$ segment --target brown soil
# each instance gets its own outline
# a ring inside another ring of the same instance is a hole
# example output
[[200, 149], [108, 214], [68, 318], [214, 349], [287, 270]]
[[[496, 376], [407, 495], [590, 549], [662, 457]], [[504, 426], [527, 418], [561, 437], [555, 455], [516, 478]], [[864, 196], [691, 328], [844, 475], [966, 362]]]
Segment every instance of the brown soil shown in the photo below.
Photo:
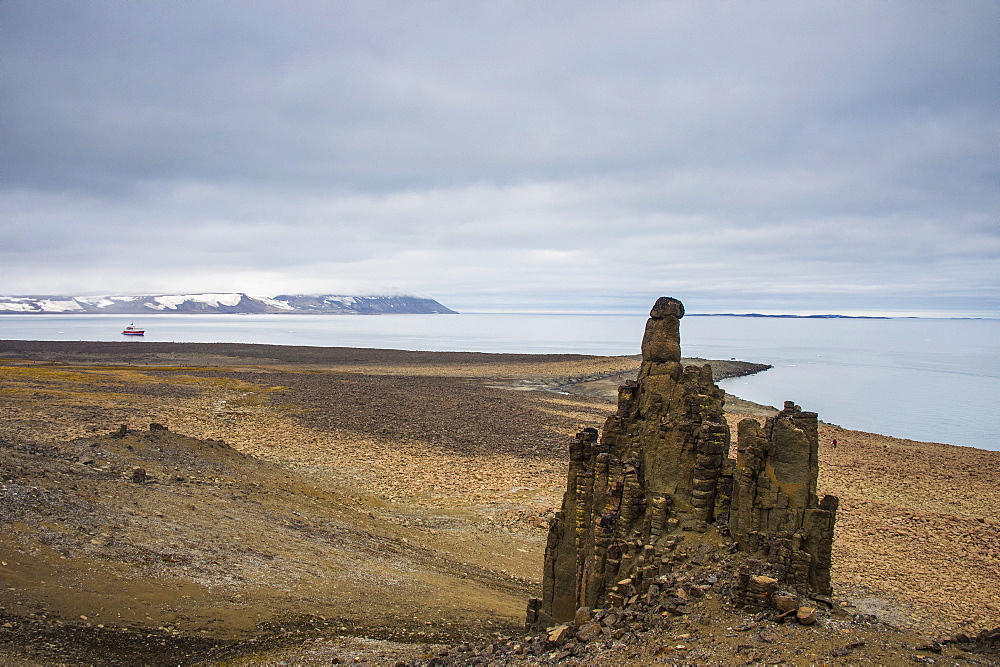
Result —
[[[414, 642], [470, 641], [519, 633], [526, 599], [538, 590], [547, 521], [563, 494], [566, 442], [583, 426], [602, 426], [619, 380], [638, 365], [634, 358], [572, 355], [499, 355], [263, 346], [140, 343], [45, 343], [0, 341], [0, 475], [0, 522], [0, 657], [12, 662], [189, 663], [204, 660], [324, 662], [357, 655], [384, 665], [435, 650]], [[1000, 453], [897, 439], [822, 425], [820, 491], [841, 496], [833, 579], [837, 595], [854, 608], [931, 638], [1000, 625], [996, 591], [1000, 589]], [[654, 659], [639, 641], [620, 655], [641, 661]], [[727, 402], [733, 422], [761, 407]], [[818, 639], [801, 632], [781, 658]], [[109, 436], [121, 423], [132, 429], [123, 437]], [[694, 636], [709, 637], [708, 625], [695, 624]], [[718, 652], [727, 650], [723, 626], [716, 640]], [[135, 467], [145, 469], [147, 481], [132, 481]], [[839, 631], [828, 648], [849, 643]], [[148, 431], [149, 423], [165, 424], [170, 431]]]

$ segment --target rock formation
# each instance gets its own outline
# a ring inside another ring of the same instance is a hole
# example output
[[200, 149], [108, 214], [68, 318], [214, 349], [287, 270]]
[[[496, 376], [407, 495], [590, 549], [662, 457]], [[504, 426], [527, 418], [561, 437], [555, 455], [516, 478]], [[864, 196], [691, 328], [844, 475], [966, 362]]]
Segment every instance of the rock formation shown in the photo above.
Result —
[[782, 411], [767, 420], [763, 428], [754, 420], [743, 420], [738, 426], [737, 456], [728, 526], [742, 551], [749, 553], [763, 552], [772, 568], [781, 576], [785, 584], [802, 594], [816, 593], [831, 595], [830, 572], [833, 531], [838, 498], [828, 495], [817, 503], [818, 445], [816, 412], [805, 412], [787, 400]]
[[543, 596], [529, 601], [527, 623], [534, 630], [574, 621], [578, 610], [624, 606], [654, 595], [655, 581], [671, 570], [672, 555], [683, 542], [702, 558], [731, 538], [732, 547], [756, 556], [761, 572], [742, 571], [732, 588], [734, 602], [769, 607], [776, 592], [789, 596], [830, 593], [829, 571], [836, 498], [828, 496], [818, 503], [816, 495], [818, 437], [815, 413], [803, 412], [791, 403], [762, 427], [751, 419], [738, 426], [738, 459], [729, 459], [730, 433], [723, 414], [724, 392], [713, 383], [710, 365], [682, 369], [678, 325], [685, 311], [680, 301], [663, 296], [653, 305], [642, 342], [642, 364], [637, 379], [620, 387], [617, 412], [607, 420], [600, 438], [596, 429], [584, 429], [571, 443], [567, 485], [562, 507], [550, 526], [543, 575]]

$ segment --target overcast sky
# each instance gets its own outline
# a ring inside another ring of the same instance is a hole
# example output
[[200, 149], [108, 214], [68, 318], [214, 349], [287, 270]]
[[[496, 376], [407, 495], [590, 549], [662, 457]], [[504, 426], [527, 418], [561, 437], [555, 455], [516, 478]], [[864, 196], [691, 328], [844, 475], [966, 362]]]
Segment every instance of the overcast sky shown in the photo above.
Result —
[[0, 120], [3, 180], [0, 207], [0, 294], [117, 294], [240, 291], [252, 294], [417, 292], [459, 310], [645, 310], [659, 294], [681, 298], [692, 312], [922, 313], [1000, 315], [1000, 4], [996, 0], [804, 2], [375, 1], [259, 2], [0, 1]]

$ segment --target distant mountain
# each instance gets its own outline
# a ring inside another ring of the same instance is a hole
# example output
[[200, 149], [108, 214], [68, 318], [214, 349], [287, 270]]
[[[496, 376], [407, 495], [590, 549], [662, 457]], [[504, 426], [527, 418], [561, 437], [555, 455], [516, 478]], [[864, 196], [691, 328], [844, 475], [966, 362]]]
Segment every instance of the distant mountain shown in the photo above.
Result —
[[242, 292], [147, 296], [0, 296], [0, 314], [125, 314], [129, 315], [165, 313], [230, 314], [254, 313], [297, 314], [309, 313], [326, 314], [448, 314], [456, 313], [433, 299], [413, 296], [281, 295], [274, 297], [250, 296]]
[[719, 317], [737, 317], [760, 318], [783, 318], [806, 319], [891, 319], [886, 316], [856, 316], [832, 314], [821, 314], [803, 315], [779, 314], [740, 313], [687, 313], [688, 316]]

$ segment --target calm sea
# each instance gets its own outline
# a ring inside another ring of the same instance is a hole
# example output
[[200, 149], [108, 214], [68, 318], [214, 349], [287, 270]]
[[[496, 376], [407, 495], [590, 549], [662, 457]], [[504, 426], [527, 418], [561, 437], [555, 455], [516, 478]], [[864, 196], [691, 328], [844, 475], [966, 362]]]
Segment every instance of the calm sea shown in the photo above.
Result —
[[[722, 381], [721, 385], [736, 396], [779, 407], [786, 398], [820, 414], [819, 418], [845, 427], [913, 439], [1000, 450], [1000, 320], [896, 319], [803, 319], [687, 316], [682, 321], [682, 343], [684, 355], [720, 359], [732, 358], [772, 364], [775, 368], [753, 376]], [[548, 353], [637, 354], [646, 315], [496, 314], [355, 316], [345, 315], [181, 315], [157, 314], [133, 320], [147, 330], [145, 341], [230, 342], [386, 348], [417, 350]], [[0, 339], [57, 340], [123, 340], [120, 332], [132, 319], [111, 315], [0, 315]]]

